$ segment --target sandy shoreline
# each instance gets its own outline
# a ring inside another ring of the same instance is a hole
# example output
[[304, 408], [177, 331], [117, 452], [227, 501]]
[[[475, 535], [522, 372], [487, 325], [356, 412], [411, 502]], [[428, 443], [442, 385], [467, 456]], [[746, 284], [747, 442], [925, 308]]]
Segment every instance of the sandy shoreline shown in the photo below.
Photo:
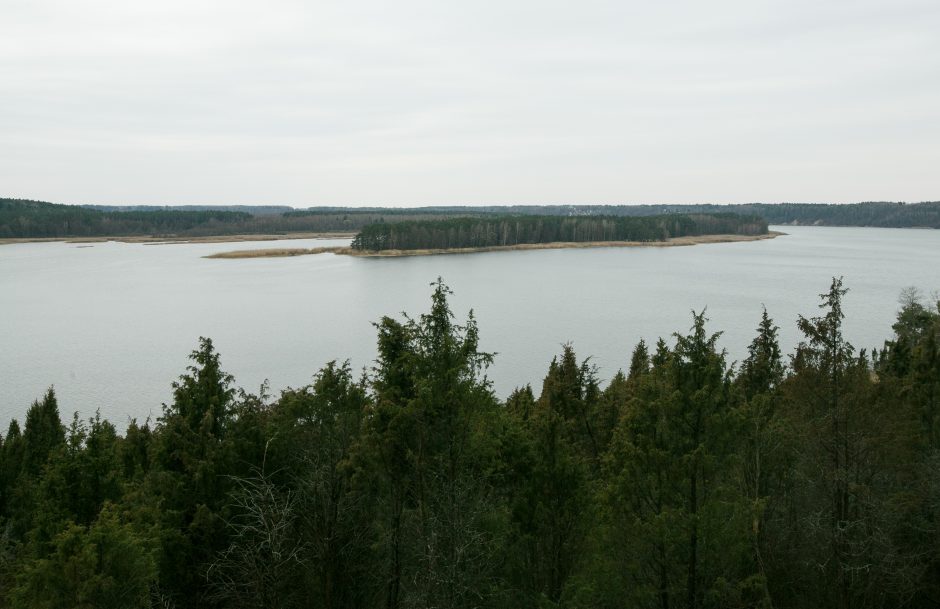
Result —
[[289, 240], [298, 239], [351, 239], [358, 233], [342, 232], [299, 232], [297, 233], [259, 234], [201, 236], [167, 236], [163, 237], [142, 235], [138, 236], [80, 237], [56, 238], [6, 238], [0, 239], [0, 245], [24, 243], [61, 242], [72, 243], [98, 243], [112, 241], [126, 243], [159, 244], [216, 243]]
[[705, 235], [673, 238], [665, 241], [650, 242], [628, 241], [576, 242], [558, 242], [472, 248], [393, 250], [386, 250], [375, 252], [355, 250], [349, 247], [293, 248], [242, 250], [212, 254], [204, 258], [231, 259], [299, 256], [328, 253], [361, 257], [399, 257], [527, 250], [608, 247], [662, 247], [685, 246], [702, 244], [753, 241], [775, 238], [786, 233], [772, 231], [762, 235]]

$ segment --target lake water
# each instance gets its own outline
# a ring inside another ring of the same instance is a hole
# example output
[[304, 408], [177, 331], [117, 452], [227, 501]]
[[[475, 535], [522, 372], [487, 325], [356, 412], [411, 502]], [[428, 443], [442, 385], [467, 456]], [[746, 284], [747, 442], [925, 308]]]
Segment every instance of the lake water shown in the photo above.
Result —
[[121, 429], [132, 418], [160, 415], [162, 403], [171, 400], [171, 382], [183, 373], [199, 336], [211, 337], [238, 385], [254, 392], [266, 378], [274, 390], [307, 384], [324, 362], [349, 358], [355, 369], [371, 365], [376, 355], [373, 323], [385, 315], [420, 314], [429, 308], [430, 283], [440, 275], [453, 289], [452, 308], [461, 321], [472, 307], [480, 325], [482, 348], [499, 353], [489, 375], [500, 398], [518, 385], [532, 383], [537, 392], [551, 358], [570, 340], [580, 358], [590, 355], [604, 380], [626, 365], [635, 343], [689, 329], [692, 311], [706, 307], [712, 331], [725, 331], [720, 341], [732, 361], [743, 358], [764, 304], [779, 326], [782, 345], [789, 351], [800, 339], [796, 326], [797, 315], [817, 315], [818, 295], [828, 290], [832, 276], [843, 276], [847, 287], [845, 332], [856, 348], [878, 346], [890, 335], [900, 289], [914, 285], [926, 293], [940, 288], [940, 231], [854, 228], [777, 227], [789, 234], [773, 240], [666, 248], [614, 248], [519, 251], [406, 258], [369, 259], [330, 255], [226, 260], [202, 258], [208, 254], [236, 249], [336, 245], [346, 242], [325, 240], [167, 245], [34, 243], [0, 246], [0, 423], [4, 431], [11, 416], [21, 420], [30, 403], [54, 384], [64, 419], [77, 410], [85, 418], [97, 409]]

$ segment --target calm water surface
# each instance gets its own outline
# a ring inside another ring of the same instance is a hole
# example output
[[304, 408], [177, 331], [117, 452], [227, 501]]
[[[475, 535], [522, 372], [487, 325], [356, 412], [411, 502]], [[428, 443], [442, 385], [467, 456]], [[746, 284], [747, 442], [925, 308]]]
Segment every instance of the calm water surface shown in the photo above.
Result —
[[845, 303], [847, 336], [858, 348], [877, 346], [890, 335], [900, 289], [914, 285], [928, 292], [940, 288], [940, 231], [851, 228], [784, 227], [787, 236], [765, 241], [668, 248], [625, 248], [549, 250], [367, 260], [335, 255], [229, 260], [203, 259], [206, 254], [234, 249], [336, 245], [344, 241], [296, 241], [170, 245], [33, 243], [0, 246], [0, 426], [22, 416], [31, 402], [54, 384], [64, 418], [74, 411], [88, 417], [97, 409], [122, 429], [130, 419], [158, 415], [171, 396], [171, 382], [184, 371], [199, 336], [211, 336], [238, 385], [255, 392], [265, 378], [274, 390], [306, 384], [329, 359], [350, 359], [355, 369], [371, 365], [376, 355], [373, 321], [404, 311], [416, 315], [428, 310], [431, 281], [441, 275], [455, 292], [450, 304], [460, 320], [472, 308], [480, 324], [482, 348], [499, 353], [489, 375], [500, 398], [518, 385], [532, 383], [537, 391], [551, 357], [570, 341], [580, 357], [591, 356], [604, 380], [628, 363], [630, 352], [640, 337], [650, 341], [690, 327], [690, 311], [704, 308], [732, 361], [743, 357], [764, 304], [780, 327], [781, 342], [788, 351], [797, 343], [796, 316], [817, 314], [818, 294], [827, 290], [833, 275], [843, 275], [850, 290]]

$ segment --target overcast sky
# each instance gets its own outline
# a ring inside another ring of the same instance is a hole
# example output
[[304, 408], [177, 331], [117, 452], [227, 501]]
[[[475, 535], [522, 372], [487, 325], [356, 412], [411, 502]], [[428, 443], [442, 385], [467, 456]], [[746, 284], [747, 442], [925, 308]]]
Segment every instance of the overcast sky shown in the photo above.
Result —
[[940, 200], [940, 3], [936, 0], [635, 1], [473, 0], [462, 1], [170, 0], [0, 0], [0, 195], [84, 204], [213, 204], [378, 205], [534, 203], [651, 203], [906, 200]]

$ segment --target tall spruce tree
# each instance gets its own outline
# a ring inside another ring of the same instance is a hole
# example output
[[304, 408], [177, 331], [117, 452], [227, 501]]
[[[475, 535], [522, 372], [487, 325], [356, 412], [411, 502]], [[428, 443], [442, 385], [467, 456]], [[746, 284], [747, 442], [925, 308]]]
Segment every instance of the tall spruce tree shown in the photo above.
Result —
[[379, 324], [379, 357], [373, 386], [375, 407], [366, 431], [370, 447], [357, 455], [360, 485], [378, 489], [377, 540], [383, 552], [385, 604], [389, 608], [414, 605], [452, 607], [475, 606], [490, 594], [495, 568], [488, 551], [492, 538], [486, 527], [487, 506], [493, 497], [488, 476], [481, 423], [495, 412], [496, 402], [483, 372], [492, 360], [492, 355], [480, 351], [477, 325], [471, 314], [465, 325], [455, 324], [448, 302], [449, 288], [439, 279], [434, 285], [430, 311], [416, 319], [406, 318], [404, 324], [385, 317]]
[[636, 395], [625, 410], [606, 467], [607, 484], [602, 494], [613, 543], [630, 544], [629, 550], [612, 554], [619, 557], [619, 588], [639, 607], [704, 607], [707, 598], [726, 598], [729, 593], [720, 579], [731, 580], [732, 588], [741, 574], [736, 568], [747, 536], [740, 498], [726, 474], [735, 443], [735, 427], [729, 400], [729, 378], [724, 352], [717, 349], [718, 334], [706, 333], [704, 312], [693, 315], [693, 327], [689, 335], [676, 335], [677, 346], [671, 351], [660, 341], [651, 371], [639, 376]]
[[223, 511], [227, 505], [233, 457], [224, 438], [231, 420], [234, 391], [231, 387], [232, 377], [221, 370], [219, 355], [209, 338], [200, 338], [198, 348], [191, 353], [192, 364], [174, 385], [174, 402], [164, 406], [164, 414], [160, 419], [154, 449], [154, 464], [147, 479], [148, 491], [153, 501], [160, 501], [161, 534], [160, 575], [168, 594], [179, 607], [202, 607], [210, 603], [205, 590], [206, 572], [213, 559], [227, 544]]
[[749, 502], [751, 521], [752, 570], [754, 574], [750, 581], [755, 598], [762, 598], [765, 604], [770, 604], [767, 557], [770, 552], [765, 524], [769, 511], [778, 506], [771, 503], [772, 497], [779, 488], [786, 469], [784, 438], [786, 434], [777, 412], [779, 400], [779, 387], [784, 378], [785, 370], [777, 336], [779, 328], [775, 325], [764, 307], [757, 330], [757, 334], [748, 347], [748, 354], [735, 381], [736, 395], [740, 434], [736, 460], [741, 492]]
[[528, 453], [521, 455], [527, 475], [515, 492], [513, 510], [515, 539], [511, 545], [518, 554], [515, 564], [525, 565], [524, 572], [514, 574], [513, 580], [523, 592], [518, 602], [535, 605], [542, 599], [552, 603], [560, 603], [570, 577], [577, 568], [584, 549], [590, 479], [599, 459], [595, 412], [600, 398], [594, 371], [587, 360], [579, 364], [572, 347], [565, 344], [561, 357], [553, 359], [543, 383], [541, 394], [524, 423], [525, 433], [529, 436]]
[[34, 479], [38, 477], [52, 452], [65, 442], [65, 431], [60, 418], [57, 400], [53, 388], [50, 387], [41, 401], [34, 402], [27, 412], [23, 434], [24, 447], [23, 451], [23, 472]]
[[907, 445], [907, 417], [902, 409], [889, 409], [878, 403], [878, 390], [866, 354], [857, 355], [843, 335], [843, 299], [846, 293], [841, 278], [834, 278], [828, 292], [821, 295], [822, 315], [808, 319], [801, 316], [798, 324], [805, 337], [792, 359], [793, 375], [783, 385], [788, 421], [797, 436], [793, 473], [797, 487], [788, 499], [793, 517], [787, 546], [796, 548], [805, 569], [790, 569], [786, 590], [795, 596], [789, 600], [799, 606], [809, 606], [799, 600], [811, 590], [817, 605], [821, 602], [836, 608], [892, 606], [910, 594], [921, 563], [897, 537], [905, 525], [897, 519], [905, 512], [897, 509], [906, 493], [904, 463], [912, 458]]

